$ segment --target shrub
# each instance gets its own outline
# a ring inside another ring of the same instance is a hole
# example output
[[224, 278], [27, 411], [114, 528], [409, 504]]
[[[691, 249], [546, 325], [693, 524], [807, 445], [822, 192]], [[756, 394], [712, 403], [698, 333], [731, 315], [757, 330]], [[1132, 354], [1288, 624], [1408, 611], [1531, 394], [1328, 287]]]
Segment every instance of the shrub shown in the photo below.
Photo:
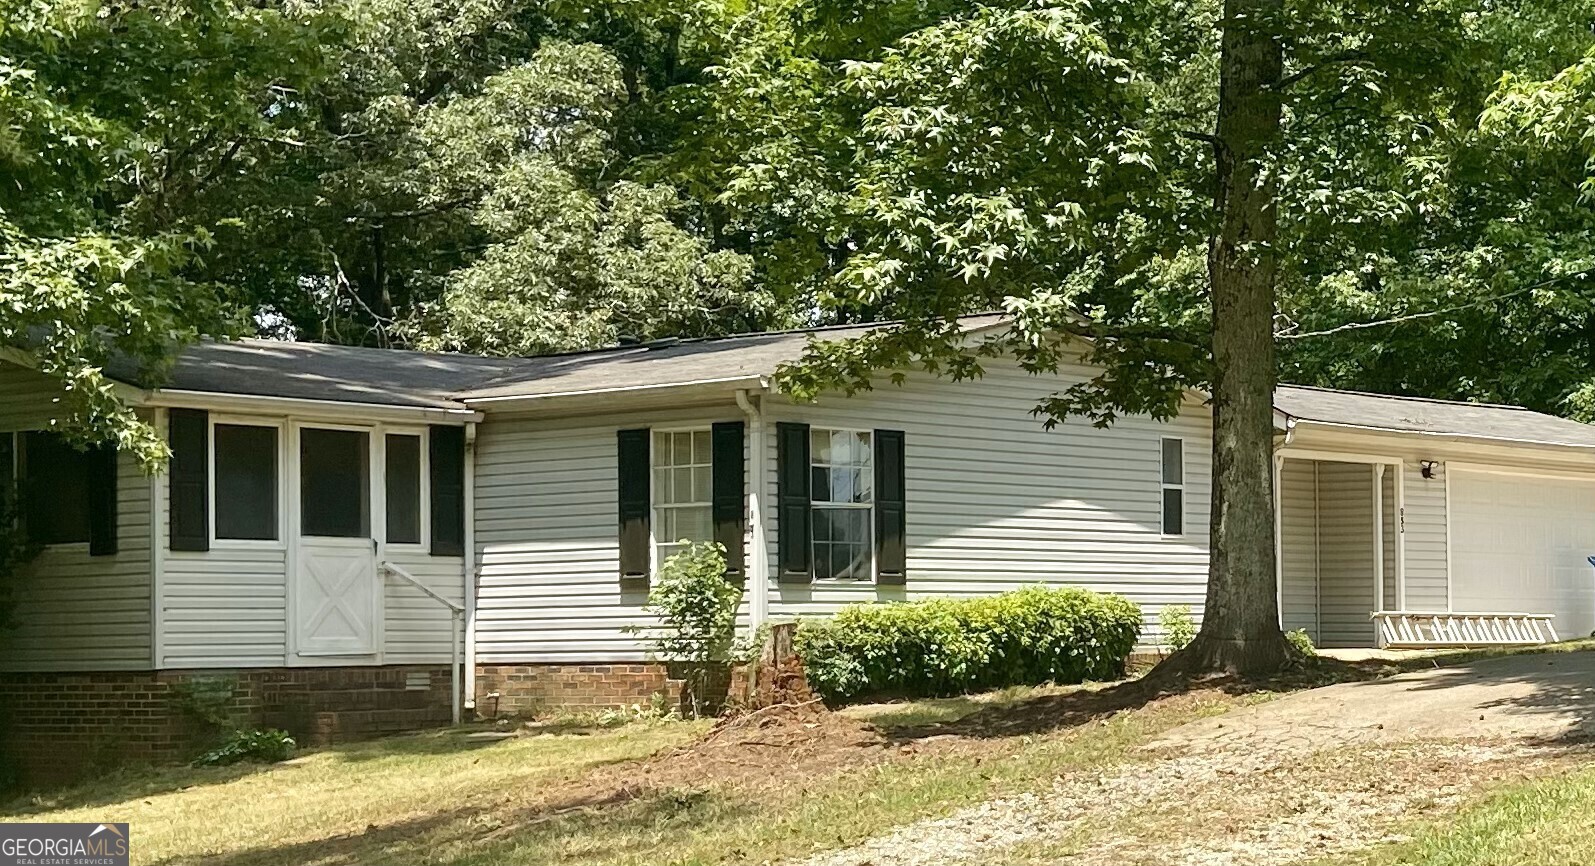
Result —
[[1309, 657], [1316, 656], [1316, 649], [1310, 637], [1304, 628], [1300, 628], [1285, 632], [1286, 639], [1303, 655]]
[[644, 608], [659, 618], [659, 628], [644, 629], [651, 652], [669, 661], [681, 663], [686, 670], [685, 695], [694, 715], [701, 715], [709, 701], [710, 684], [722, 678], [714, 676], [717, 670], [725, 667], [731, 657], [737, 612], [743, 589], [727, 580], [723, 546], [713, 542], [691, 544], [664, 561]]
[[994, 687], [1113, 679], [1123, 676], [1125, 663], [1140, 634], [1141, 610], [1125, 598], [1077, 589], [1036, 586], [994, 596], [970, 599], [934, 599], [910, 603], [848, 605], [830, 619], [801, 621], [794, 643], [812, 687], [829, 701], [843, 701], [866, 696], [941, 696]]
[[1160, 612], [1159, 620], [1164, 636], [1164, 644], [1174, 651], [1182, 649], [1193, 640], [1196, 634], [1196, 628], [1188, 605], [1166, 605]]
[[285, 760], [291, 756], [296, 746], [295, 740], [283, 730], [269, 729], [265, 730], [242, 730], [234, 732], [219, 746], [203, 754], [193, 762], [197, 766], [225, 766], [247, 761], [273, 763]]

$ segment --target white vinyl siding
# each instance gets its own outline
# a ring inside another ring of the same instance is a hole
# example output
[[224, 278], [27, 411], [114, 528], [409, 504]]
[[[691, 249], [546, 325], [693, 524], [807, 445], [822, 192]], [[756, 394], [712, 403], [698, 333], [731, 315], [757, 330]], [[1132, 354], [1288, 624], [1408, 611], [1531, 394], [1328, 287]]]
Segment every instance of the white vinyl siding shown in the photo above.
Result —
[[[905, 437], [907, 580], [904, 586], [821, 580], [809, 585], [776, 582], [777, 513], [766, 509], [773, 617], [829, 614], [845, 603], [991, 594], [1035, 584], [1069, 585], [1122, 594], [1141, 605], [1146, 622], [1142, 644], [1158, 642], [1157, 614], [1165, 604], [1187, 604], [1199, 616], [1205, 596], [1210, 478], [1210, 415], [1192, 400], [1178, 420], [1165, 424], [1139, 417], [1123, 418], [1106, 430], [1075, 418], [1049, 431], [1030, 412], [1037, 399], [1088, 375], [1086, 369], [1072, 368], [1056, 379], [1032, 377], [1010, 362], [990, 360], [983, 379], [959, 383], [915, 373], [900, 387], [884, 382], [853, 397], [826, 397], [812, 405], [770, 400], [767, 419], [797, 421], [821, 428], [904, 430]], [[1170, 538], [1162, 535], [1162, 438], [1171, 436], [1185, 439], [1185, 536]], [[766, 453], [767, 501], [774, 501], [776, 470], [773, 435]]]
[[1444, 463], [1436, 463], [1432, 471], [1433, 478], [1423, 478], [1420, 462], [1416, 459], [1407, 459], [1404, 466], [1404, 542], [1405, 609], [1421, 611], [1440, 611], [1448, 609], [1447, 507], [1446, 488], [1447, 469]]
[[[453, 616], [448, 609], [407, 582], [390, 576], [378, 576], [384, 583], [382, 664], [414, 664], [446, 662], [453, 656]], [[403, 548], [389, 547], [385, 558], [415, 577], [439, 595], [461, 605], [464, 601], [463, 556], [431, 556], [427, 550], [411, 546]]]
[[151, 635], [150, 482], [129, 454], [118, 454], [117, 505], [117, 554], [90, 557], [86, 543], [47, 547], [15, 577], [14, 628], [0, 628], [0, 667], [15, 671], [44, 670], [54, 671], [150, 669]]
[[1282, 594], [1283, 629], [1287, 630], [1304, 629], [1312, 636], [1318, 635], [1318, 555], [1317, 465], [1314, 461], [1286, 459], [1282, 462], [1280, 484], [1280, 556], [1280, 583]]
[[1377, 606], [1374, 587], [1375, 567], [1373, 488], [1373, 467], [1368, 464], [1322, 462], [1317, 465], [1319, 536], [1319, 631], [1315, 642], [1326, 647], [1372, 645], [1376, 636], [1369, 615]]
[[[159, 667], [173, 669], [280, 667], [300, 662], [290, 656], [288, 541], [270, 542], [216, 540], [207, 552], [171, 551], [166, 530], [170, 498], [168, 479], [162, 476], [162, 513], [160, 538], [165, 566], [161, 584], [161, 633]], [[382, 596], [382, 654], [339, 663], [417, 664], [446, 662], [451, 656], [451, 612], [404, 581], [378, 573]], [[460, 603], [464, 597], [463, 556], [433, 557], [420, 545], [387, 545], [386, 559], [409, 572], [438, 594]], [[279, 470], [279, 507], [285, 510], [299, 491], [287, 490], [287, 437], [283, 434], [278, 444], [283, 450]], [[277, 424], [282, 418], [263, 415], [251, 420]], [[225, 416], [226, 423], [250, 421], [245, 416]], [[297, 528], [286, 525], [287, 534]]]
[[646, 589], [622, 587], [619, 579], [617, 430], [647, 427], [666, 429], [708, 428], [711, 423], [742, 418], [735, 406], [698, 410], [643, 412], [559, 421], [489, 419], [479, 426], [476, 447], [475, 515], [480, 567], [476, 643], [480, 663], [584, 661], [641, 661], [646, 655], [638, 637], [627, 629], [650, 621], [643, 611]]

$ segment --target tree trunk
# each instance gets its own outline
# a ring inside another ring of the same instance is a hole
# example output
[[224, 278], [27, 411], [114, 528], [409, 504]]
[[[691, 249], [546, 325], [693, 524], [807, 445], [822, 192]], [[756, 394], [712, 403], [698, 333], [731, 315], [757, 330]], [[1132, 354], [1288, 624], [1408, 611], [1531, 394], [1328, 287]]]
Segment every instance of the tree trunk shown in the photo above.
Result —
[[1213, 308], [1213, 478], [1211, 554], [1205, 613], [1201, 630], [1191, 645], [1164, 662], [1175, 673], [1264, 673], [1280, 669], [1293, 655], [1278, 623], [1272, 470], [1274, 354], [1276, 190], [1272, 169], [1282, 131], [1278, 83], [1282, 77], [1281, 0], [1225, 0], [1219, 106], [1214, 147], [1216, 158], [1216, 228], [1209, 250], [1210, 289]]

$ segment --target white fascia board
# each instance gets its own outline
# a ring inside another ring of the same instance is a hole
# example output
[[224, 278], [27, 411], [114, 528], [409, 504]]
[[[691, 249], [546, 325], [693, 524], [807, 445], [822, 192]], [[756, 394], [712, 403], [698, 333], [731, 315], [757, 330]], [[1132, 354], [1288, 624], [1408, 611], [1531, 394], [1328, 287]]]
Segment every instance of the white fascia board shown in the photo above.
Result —
[[160, 389], [146, 393], [143, 399], [132, 401], [134, 405], [170, 408], [191, 408], [244, 413], [260, 413], [350, 421], [422, 421], [434, 423], [459, 424], [482, 420], [481, 413], [465, 408], [395, 406], [354, 401], [320, 400], [179, 390]]
[[676, 382], [564, 391], [527, 395], [511, 395], [465, 398], [461, 401], [468, 406], [499, 409], [531, 408], [541, 403], [553, 400], [569, 400], [582, 398], [655, 393], [673, 390], [701, 390], [712, 389], [716, 386], [726, 386], [727, 393], [733, 393], [740, 388], [755, 387], [764, 387], [765, 377], [757, 374], [715, 378]]
[[1425, 441], [1463, 444], [1509, 446], [1564, 454], [1568, 452], [1583, 453], [1595, 451], [1595, 445], [1548, 442], [1537, 440], [1506, 437], [1431, 431], [1420, 431], [1369, 425], [1362, 425], [1339, 422], [1329, 422], [1306, 419], [1295, 419], [1294, 424], [1309, 428], [1344, 429], [1400, 437], [1413, 437]]

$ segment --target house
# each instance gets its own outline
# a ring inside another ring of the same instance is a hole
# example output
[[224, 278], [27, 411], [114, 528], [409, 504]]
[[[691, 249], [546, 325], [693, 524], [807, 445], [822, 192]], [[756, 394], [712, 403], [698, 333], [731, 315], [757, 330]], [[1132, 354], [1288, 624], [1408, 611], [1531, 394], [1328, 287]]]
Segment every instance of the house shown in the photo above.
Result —
[[[33, 768], [60, 773], [102, 758], [175, 756], [204, 728], [197, 701], [320, 741], [447, 722], [472, 706], [483, 712], [644, 702], [667, 678], [637, 643], [650, 574], [681, 538], [720, 540], [730, 550], [731, 579], [745, 583], [745, 623], [827, 613], [846, 603], [999, 592], [1043, 581], [1124, 594], [1143, 606], [1151, 645], [1162, 606], [1183, 603], [1201, 613], [1207, 566], [1211, 418], [1198, 394], [1167, 424], [1132, 416], [1105, 430], [1070, 422], [1048, 432], [1029, 412], [1037, 397], [1091, 374], [1081, 366], [1041, 380], [1002, 358], [986, 362], [984, 378], [958, 383], [912, 372], [902, 385], [796, 404], [772, 388], [771, 375], [815, 338], [848, 339], [864, 326], [645, 344], [538, 358], [502, 359], [248, 340], [192, 346], [158, 388], [125, 371], [126, 399], [167, 437], [174, 452], [166, 473], [147, 478], [126, 454], [72, 451], [48, 431], [55, 408], [54, 384], [25, 365], [0, 363], [0, 470], [27, 494], [24, 523], [44, 549], [19, 577], [14, 627], [0, 632], [0, 695], [11, 749]], [[1383, 639], [1369, 613], [1380, 610], [1550, 613], [1564, 635], [1595, 629], [1595, 428], [1521, 409], [1281, 386], [1276, 399], [1280, 620], [1326, 646], [1375, 646]], [[1002, 330], [1002, 319], [978, 316], [962, 323], [972, 341]]]

